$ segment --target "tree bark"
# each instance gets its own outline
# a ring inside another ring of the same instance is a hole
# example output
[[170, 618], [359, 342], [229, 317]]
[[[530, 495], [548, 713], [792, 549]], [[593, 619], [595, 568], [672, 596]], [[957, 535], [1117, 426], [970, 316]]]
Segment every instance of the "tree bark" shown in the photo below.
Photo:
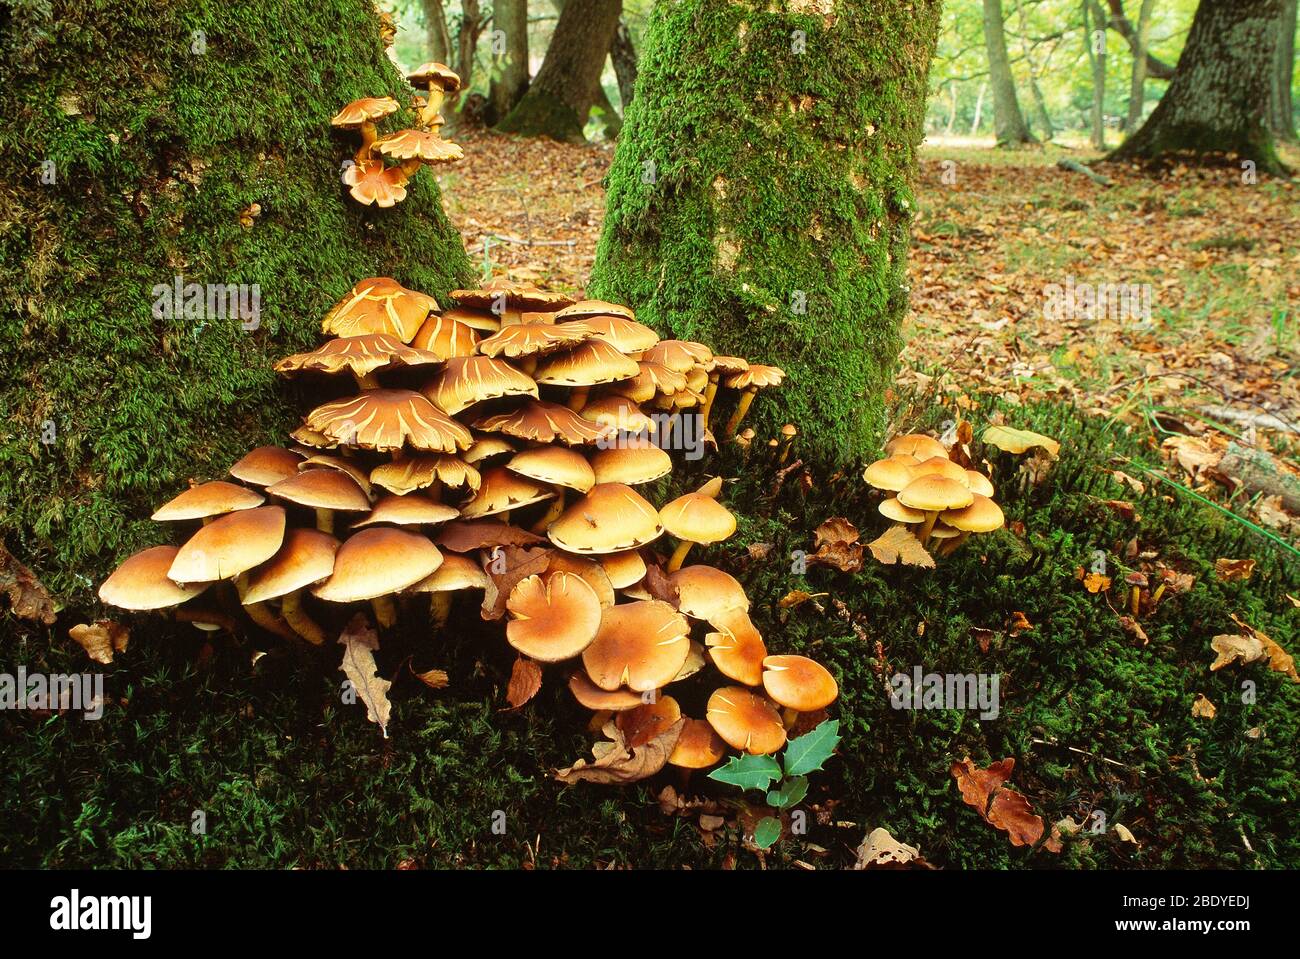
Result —
[[1277, 155], [1268, 121], [1268, 114], [1282, 0], [1201, 0], [1174, 77], [1165, 95], [1140, 130], [1110, 155], [1113, 160], [1156, 159], [1168, 154], [1217, 155], [1231, 154], [1256, 163], [1259, 170], [1280, 174], [1289, 172]]
[[622, 109], [625, 113], [633, 99], [638, 65], [637, 54], [633, 44], [630, 30], [625, 20], [620, 19], [610, 51], [611, 62], [617, 79]]
[[1012, 146], [1036, 142], [1027, 127], [1018, 102], [1015, 83], [1006, 46], [1003, 14], [1001, 0], [983, 0], [983, 25], [994, 104], [995, 135], [999, 146]]
[[1105, 129], [1106, 40], [1105, 16], [1097, 0], [1083, 0], [1083, 18], [1086, 47], [1092, 75], [1092, 106], [1090, 114], [1091, 131], [1089, 140], [1096, 150], [1106, 150]]
[[[275, 359], [319, 344], [321, 317], [360, 278], [384, 274], [439, 298], [475, 280], [460, 239], [443, 212], [436, 180], [427, 169], [411, 178], [407, 200], [391, 209], [364, 208], [349, 199], [339, 175], [358, 145], [357, 136], [330, 128], [330, 116], [358, 95], [394, 96], [404, 109], [383, 123], [384, 132], [414, 125], [412, 90], [386, 56], [371, 0], [174, 0], [59, 0], [10, 8], [0, 38], [0, 226], [0, 279], [8, 308], [0, 311], [0, 351], [6, 359], [0, 397], [6, 427], [0, 431], [0, 537], [65, 602], [79, 604], [122, 557], [157, 540], [148, 515], [192, 479], [215, 479], [253, 446], [285, 442], [299, 415], [290, 393], [271, 370]], [[244, 285], [239, 302], [257, 312], [234, 315], [227, 303], [197, 303], [201, 317], [157, 306], [156, 286], [172, 287], [178, 276], [185, 284]]]
[[1282, 141], [1292, 143], [1297, 142], [1292, 93], [1294, 66], [1296, 53], [1295, 42], [1297, 23], [1297, 0], [1283, 0], [1283, 10], [1279, 25], [1278, 45], [1275, 56], [1273, 78], [1270, 96], [1270, 127], [1275, 137]]
[[442, 0], [421, 0], [426, 32], [427, 60], [448, 64], [451, 58], [451, 44], [444, 6]]
[[462, 90], [468, 89], [471, 85], [479, 38], [483, 28], [485, 20], [481, 13], [479, 0], [461, 0], [462, 13], [457, 40], [457, 58], [455, 70], [461, 77]]
[[597, 97], [597, 88], [621, 13], [621, 0], [567, 0], [561, 13], [543, 63], [523, 99], [497, 126], [497, 131], [532, 136], [547, 136], [560, 141], [584, 143], [583, 120]]
[[1027, 66], [1033, 109], [1034, 124], [1038, 125], [1042, 140], [1050, 142], [1054, 136], [1054, 129], [1039, 82], [1039, 70], [1029, 38], [1028, 23], [1023, 0], [1016, 0], [1016, 9], [1021, 36], [1022, 54]]
[[1142, 0], [1139, 13], [1139, 18], [1133, 48], [1133, 61], [1131, 71], [1130, 90], [1125, 132], [1130, 135], [1138, 129], [1144, 113], [1148, 67], [1147, 56], [1154, 5], [1154, 0]]
[[[1137, 32], [1132, 23], [1125, 14], [1122, 0], [1107, 0], [1110, 13], [1109, 27], [1119, 33], [1126, 40], [1132, 52], [1136, 49]], [[1172, 79], [1175, 67], [1153, 56], [1148, 49], [1145, 56], [1147, 74], [1151, 79], [1168, 80]]]
[[971, 127], [971, 135], [975, 136], [978, 132], [982, 122], [983, 114], [983, 108], [987, 92], [988, 85], [987, 81], [982, 81], [979, 90]]
[[521, 101], [527, 90], [530, 78], [529, 65], [528, 20], [527, 0], [493, 0], [493, 55], [496, 68], [491, 79], [485, 120], [489, 126], [498, 123]]
[[607, 212], [588, 294], [634, 305], [640, 319], [667, 335], [704, 341], [719, 351], [782, 367], [789, 376], [782, 388], [767, 391], [750, 415], [762, 436], [786, 422], [797, 424], [808, 456], [845, 461], [877, 446], [884, 426], [884, 394], [892, 380], [908, 293], [906, 266], [917, 145], [923, 137], [928, 71], [938, 32], [940, 0], [841, 0], [819, 16], [799, 12], [810, 5], [790, 0], [755, 7], [716, 0], [683, 0], [656, 6], [642, 49], [639, 81], [610, 173]]

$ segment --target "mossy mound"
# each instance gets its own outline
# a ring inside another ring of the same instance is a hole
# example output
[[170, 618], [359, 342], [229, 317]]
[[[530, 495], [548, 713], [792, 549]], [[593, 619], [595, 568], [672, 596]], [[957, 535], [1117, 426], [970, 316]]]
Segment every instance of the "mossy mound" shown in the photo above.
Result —
[[[754, 623], [782, 649], [812, 654], [835, 672], [843, 695], [833, 709], [845, 738], [824, 773], [814, 774], [809, 803], [836, 801], [829, 819], [858, 823], [852, 830], [811, 817], [808, 839], [827, 850], [820, 867], [852, 862], [851, 848], [876, 825], [946, 868], [1255, 868], [1300, 866], [1293, 813], [1300, 798], [1300, 687], [1262, 663], [1210, 673], [1210, 638], [1238, 631], [1232, 613], [1295, 652], [1300, 570], [1285, 552], [1225, 516], [1156, 483], [1141, 496], [1116, 486], [1106, 469], [1113, 456], [1148, 457], [1147, 446], [1117, 427], [1054, 405], [1004, 410], [1012, 424], [1061, 438], [1063, 457], [1039, 486], [1020, 488], [999, 459], [998, 498], [1012, 524], [1024, 525], [972, 540], [933, 571], [867, 564], [859, 574], [818, 566], [794, 573], [796, 550], [812, 550], [812, 530], [830, 515], [845, 515], [871, 536], [884, 526], [853, 472], [838, 483], [819, 473], [805, 493], [796, 470], [774, 498], [768, 449], [756, 443], [743, 479], [723, 495], [741, 519], [739, 534], [722, 548], [700, 549], [691, 561], [716, 563], [738, 575], [752, 599]], [[671, 776], [628, 787], [561, 786], [549, 777], [589, 748], [586, 714], [548, 668], [541, 694], [519, 712], [501, 712], [514, 655], [497, 625], [481, 623], [471, 601], [443, 635], [385, 634], [379, 658], [381, 674], [395, 679], [391, 739], [383, 740], [360, 706], [340, 705], [340, 648], [300, 649], [266, 636], [216, 639], [152, 619], [133, 619], [131, 647], [105, 673], [109, 706], [102, 720], [15, 713], [0, 728], [0, 752], [7, 758], [0, 802], [0, 858], [14, 866], [719, 866], [731, 851], [741, 868], [757, 865], [732, 837], [708, 848], [689, 821], [663, 816], [655, 794]], [[1123, 842], [1114, 831], [1068, 839], [1062, 854], [1012, 845], [961, 801], [948, 767], [968, 754], [981, 767], [1010, 755], [1017, 760], [1012, 782], [1048, 823], [1098, 812], [1127, 827], [1139, 842]], [[1190, 591], [1165, 597], [1139, 620], [1150, 641], [1144, 645], [1119, 624], [1122, 591], [1089, 594], [1075, 577], [1103, 549], [1119, 582], [1130, 562], [1126, 545], [1136, 537], [1141, 550], [1196, 579]], [[884, 678], [919, 664], [931, 672], [997, 672], [1002, 693], [998, 718], [980, 722], [974, 712], [894, 710]], [[0, 671], [84, 671], [87, 659], [62, 631], [35, 632], [0, 649]], [[1249, 557], [1259, 561], [1249, 581], [1225, 581], [1214, 574], [1214, 560]], [[446, 668], [452, 685], [444, 691], [427, 691], [409, 672]], [[674, 477], [681, 490], [719, 467], [707, 459]], [[827, 596], [783, 611], [778, 602], [794, 589]], [[1193, 718], [1190, 706], [1199, 692], [1219, 710], [1216, 719]], [[810, 855], [786, 839], [768, 865]], [[736, 793], [697, 776], [692, 785], [717, 799]], [[196, 809], [207, 813], [207, 835], [195, 836], [190, 825]], [[1105, 502], [1130, 499], [1140, 519], [1126, 517]], [[723, 475], [742, 475], [738, 451], [728, 452]], [[1253, 703], [1243, 702], [1243, 681], [1256, 684]], [[1011, 630], [1017, 612], [1034, 627]]]
[[[190, 477], [215, 476], [250, 447], [279, 438], [294, 419], [292, 397], [275, 387], [272, 360], [317, 342], [321, 315], [361, 277], [384, 274], [439, 298], [473, 278], [459, 238], [442, 211], [438, 186], [427, 171], [414, 176], [406, 202], [388, 211], [361, 207], [348, 199], [339, 177], [356, 139], [331, 130], [328, 118], [354, 97], [390, 95], [405, 103], [413, 93], [385, 56], [374, 8], [365, 0], [186, 0], [176, 3], [94, 0], [88, 3], [5, 5], [0, 20], [0, 290], [0, 532], [6, 545], [59, 596], [77, 601], [123, 556], [157, 537], [145, 517]], [[178, 275], [186, 283], [255, 285], [261, 295], [257, 322], [227, 315], [155, 317], [156, 287], [173, 285]], [[402, 110], [392, 128], [414, 124], [410, 110]]]

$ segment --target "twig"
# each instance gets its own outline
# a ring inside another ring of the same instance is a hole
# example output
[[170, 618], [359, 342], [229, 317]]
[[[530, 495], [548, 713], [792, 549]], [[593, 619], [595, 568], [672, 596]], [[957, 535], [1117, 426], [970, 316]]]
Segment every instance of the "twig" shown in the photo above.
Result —
[[1113, 185], [1113, 181], [1109, 178], [1094, 171], [1080, 162], [1068, 157], [1059, 159], [1056, 166], [1063, 170], [1082, 174], [1101, 186], [1106, 187]]
[[1074, 747], [1065, 745], [1049, 740], [1034, 738], [1030, 743], [1051, 746], [1065, 749], [1070, 752], [1090, 758], [1099, 760], [1105, 763], [1125, 769], [1130, 769], [1131, 767], [1118, 761], [1084, 750]]

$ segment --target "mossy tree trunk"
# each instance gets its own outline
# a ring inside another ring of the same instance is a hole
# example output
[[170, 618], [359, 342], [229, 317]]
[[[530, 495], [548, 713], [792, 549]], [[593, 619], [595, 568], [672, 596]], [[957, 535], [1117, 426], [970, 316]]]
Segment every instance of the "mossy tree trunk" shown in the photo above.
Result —
[[905, 262], [915, 202], [912, 187], [916, 150], [923, 133], [928, 69], [937, 39], [939, 0], [788, 0], [760, 8], [717, 0], [685, 0], [656, 8], [642, 50], [637, 85], [609, 177], [607, 214], [588, 293], [631, 304], [641, 319], [666, 334], [706, 342], [716, 350], [785, 368], [787, 383], [755, 404], [758, 428], [797, 423], [815, 455], [841, 461], [875, 447], [883, 426], [883, 396], [894, 373], [907, 297]]
[[1167, 154], [1233, 154], [1255, 162], [1260, 169], [1279, 174], [1287, 172], [1276, 151], [1267, 118], [1283, 0], [1200, 0], [1187, 41], [1167, 91], [1144, 125], [1112, 154], [1111, 159], [1156, 159]]
[[[413, 94], [385, 55], [373, 6], [368, 0], [80, 0], [6, 7], [0, 32], [0, 291], [0, 532], [6, 545], [64, 598], [81, 599], [124, 553], [157, 540], [150, 512], [193, 479], [216, 478], [249, 447], [284, 440], [298, 405], [270, 369], [275, 358], [319, 343], [321, 316], [358, 278], [385, 274], [440, 298], [474, 277], [458, 236], [443, 213], [438, 185], [428, 170], [414, 176], [407, 201], [385, 212], [349, 200], [339, 177], [357, 142], [328, 125], [333, 112], [353, 98], [388, 94], [406, 104]], [[186, 284], [243, 285], [245, 307], [258, 292], [255, 317], [203, 305], [198, 312], [157, 310], [157, 288], [173, 285], [177, 276]], [[415, 121], [405, 108], [392, 127]]]
[[583, 122], [596, 98], [601, 73], [621, 15], [622, 0], [569, 0], [563, 6], [542, 65], [522, 100], [496, 127], [499, 132], [548, 137], [564, 142], [584, 143]]

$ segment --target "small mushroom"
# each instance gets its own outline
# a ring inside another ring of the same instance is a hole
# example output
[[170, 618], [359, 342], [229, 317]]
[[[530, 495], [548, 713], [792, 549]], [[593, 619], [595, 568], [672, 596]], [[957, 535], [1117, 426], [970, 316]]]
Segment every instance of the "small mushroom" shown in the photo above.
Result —
[[750, 754], [761, 755], [775, 753], [786, 743], [786, 729], [779, 714], [771, 701], [743, 686], [721, 687], [713, 693], [708, 702], [706, 716], [708, 723], [729, 746]]
[[679, 543], [666, 568], [668, 573], [678, 571], [694, 543], [711, 544], [727, 539], [736, 529], [736, 517], [712, 497], [701, 492], [687, 494], [667, 504], [660, 511], [659, 516], [665, 530], [678, 539]]
[[734, 437], [749, 408], [758, 389], [779, 386], [784, 378], [784, 371], [777, 367], [757, 364], [751, 364], [742, 372], [726, 377], [723, 382], [728, 388], [739, 389], [742, 393], [735, 410], [724, 431], [724, 437], [728, 439]]
[[926, 516], [917, 534], [923, 545], [927, 542], [935, 522], [942, 511], [960, 509], [970, 505], [974, 497], [969, 489], [952, 479], [930, 474], [915, 479], [900, 491], [897, 498], [902, 505], [925, 512]]
[[359, 531], [345, 541], [336, 554], [334, 568], [329, 578], [310, 589], [314, 595], [327, 602], [342, 603], [369, 601], [380, 625], [388, 628], [396, 622], [396, 611], [391, 596], [414, 585], [433, 573], [442, 564], [442, 554], [427, 537], [399, 529], [377, 527]]
[[973, 493], [971, 503], [966, 507], [945, 512], [942, 516], [942, 520], [947, 526], [959, 531], [958, 535], [945, 544], [941, 556], [952, 555], [972, 533], [985, 533], [1001, 528], [1006, 522], [1001, 508], [987, 496], [979, 493]]

